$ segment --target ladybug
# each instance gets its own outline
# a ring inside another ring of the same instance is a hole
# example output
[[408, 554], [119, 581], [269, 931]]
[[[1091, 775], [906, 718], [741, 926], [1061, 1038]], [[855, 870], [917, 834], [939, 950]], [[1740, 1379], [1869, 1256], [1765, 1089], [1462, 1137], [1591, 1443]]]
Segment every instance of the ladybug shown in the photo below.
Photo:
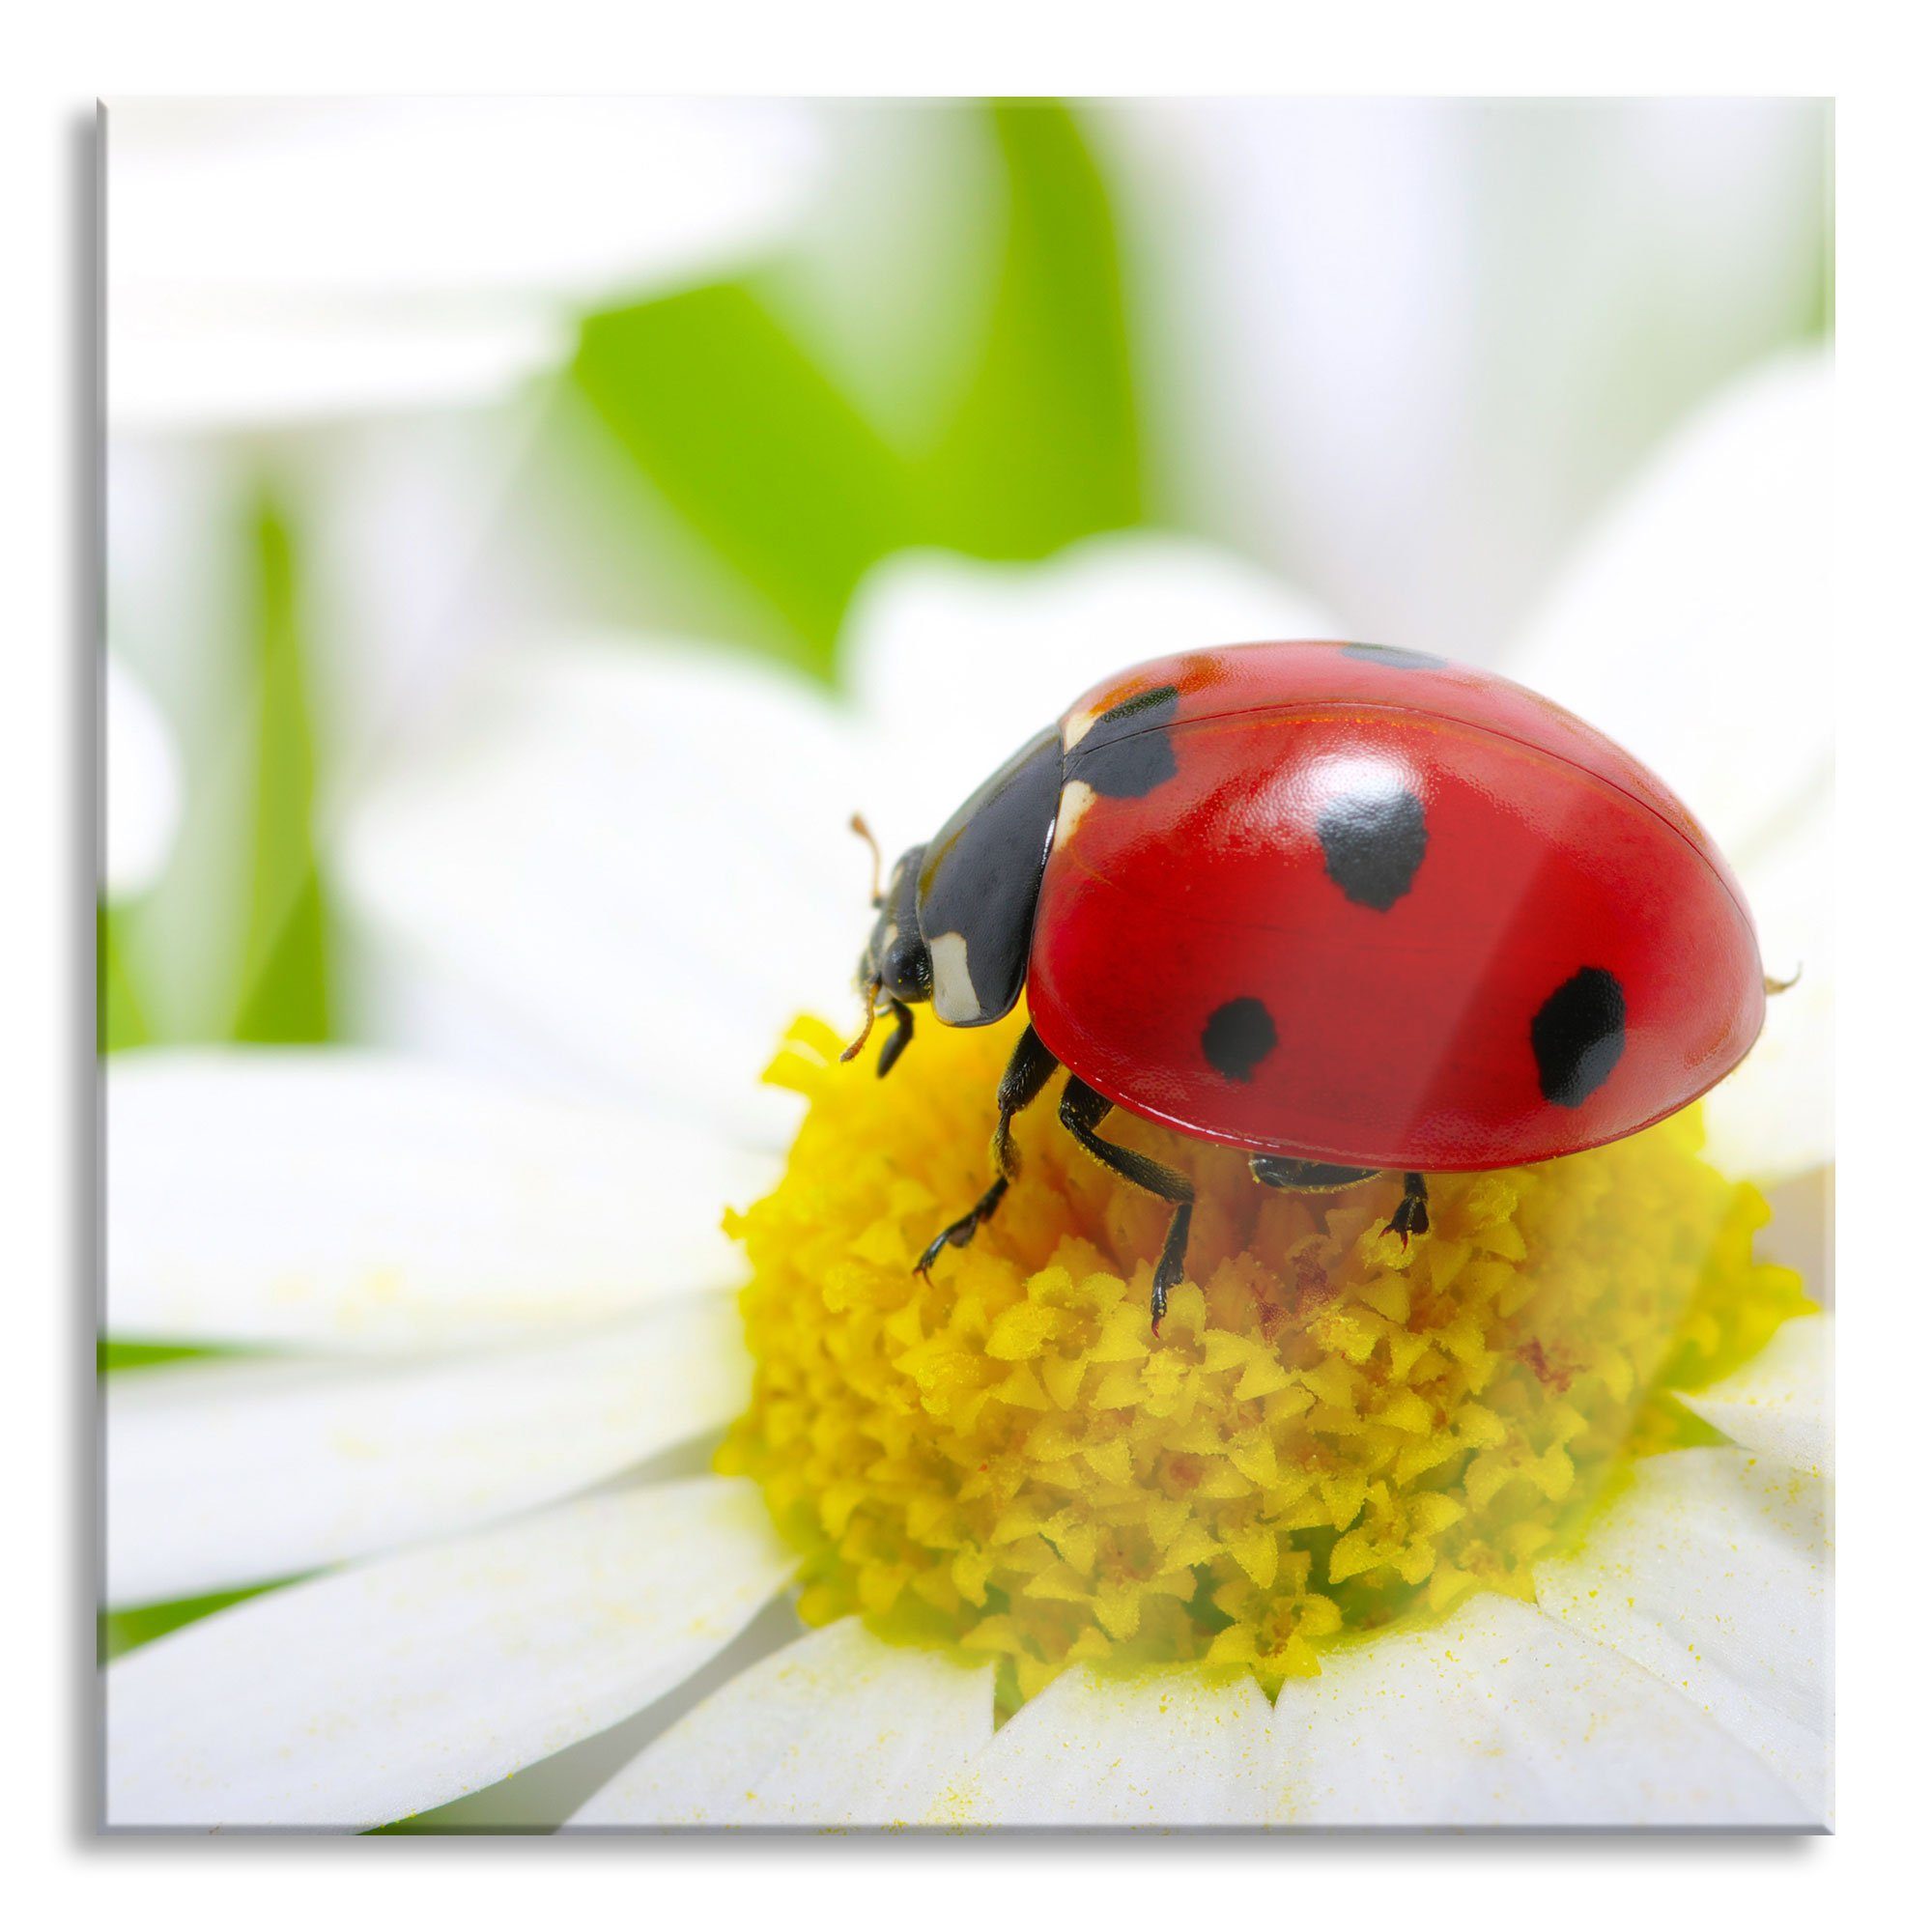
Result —
[[1760, 1033], [1767, 990], [1750, 916], [1733, 872], [1684, 805], [1639, 761], [1569, 712], [1507, 679], [1415, 651], [1361, 643], [1266, 642], [1185, 651], [1133, 668], [1094, 688], [1025, 744], [893, 871], [859, 969], [867, 1020], [893, 1018], [877, 1069], [888, 1074], [911, 1037], [915, 1004], [952, 1027], [997, 1022], [1027, 993], [1030, 1020], [1000, 1081], [991, 1185], [925, 1249], [921, 1273], [989, 1220], [1018, 1173], [1010, 1122], [1065, 1067], [1060, 1120], [1090, 1155], [1175, 1207], [1151, 1285], [1154, 1327], [1183, 1271], [1194, 1190], [1185, 1175], [1098, 1133], [1112, 1109], [1246, 1153], [1259, 1184], [1322, 1192], [1400, 1171], [1405, 1188], [1389, 1226], [1406, 1241], [1429, 1229], [1426, 1175], [1537, 1162], [1629, 1136], [1681, 1109], [1735, 1068]]

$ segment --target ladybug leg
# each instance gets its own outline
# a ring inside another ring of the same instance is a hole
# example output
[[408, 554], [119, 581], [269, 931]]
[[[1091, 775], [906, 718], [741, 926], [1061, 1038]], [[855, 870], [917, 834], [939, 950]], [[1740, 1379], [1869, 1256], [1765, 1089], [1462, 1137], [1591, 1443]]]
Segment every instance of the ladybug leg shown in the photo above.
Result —
[[1039, 1096], [1059, 1064], [1029, 1024], [1019, 1039], [1003, 1074], [997, 1097], [999, 1117], [991, 1147], [1000, 1178], [1009, 1181], [1018, 1177], [1021, 1159], [1010, 1139], [1011, 1120]]
[[913, 1036], [914, 1020], [911, 1009], [902, 1002], [895, 999], [890, 1002], [890, 1009], [895, 1024], [895, 1030], [882, 1046], [877, 1063], [876, 1074], [880, 1079], [888, 1075]]
[[1186, 1177], [1140, 1153], [1099, 1138], [1094, 1130], [1112, 1109], [1112, 1103], [1073, 1076], [1068, 1078], [1060, 1109], [1062, 1122], [1086, 1151], [1104, 1165], [1146, 1190], [1177, 1205], [1153, 1276], [1151, 1297], [1151, 1326], [1157, 1336], [1171, 1291], [1182, 1278], [1194, 1199], [1194, 1186]]
[[[915, 1272], [925, 1276], [946, 1246], [964, 1247], [996, 1209], [1019, 1169], [1019, 1155], [1010, 1139], [1011, 1119], [1038, 1097], [1059, 1064], [1029, 1025], [1017, 1043], [1002, 1077], [998, 1092], [999, 1121], [991, 1143], [997, 1178], [969, 1211], [943, 1230], [928, 1245], [915, 1265]], [[882, 1054], [881, 1073], [889, 1068], [888, 1053], [895, 1057], [896, 1034]], [[910, 1035], [910, 1015], [903, 1033]]]
[[1406, 1248], [1411, 1235], [1427, 1234], [1430, 1226], [1426, 1181], [1421, 1173], [1409, 1172], [1405, 1174], [1403, 1197], [1389, 1224], [1391, 1231], [1400, 1236]]

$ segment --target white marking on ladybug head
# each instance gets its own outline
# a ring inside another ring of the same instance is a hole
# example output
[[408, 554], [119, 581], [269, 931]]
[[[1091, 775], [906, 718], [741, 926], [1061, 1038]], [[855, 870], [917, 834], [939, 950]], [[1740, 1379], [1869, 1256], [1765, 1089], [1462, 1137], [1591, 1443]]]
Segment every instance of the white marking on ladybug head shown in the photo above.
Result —
[[932, 962], [933, 1008], [938, 1018], [946, 1024], [969, 1025], [983, 1018], [983, 1009], [974, 987], [969, 968], [967, 942], [963, 933], [955, 931], [933, 936], [928, 945]]
[[1090, 708], [1081, 712], [1069, 714], [1064, 723], [1062, 734], [1063, 752], [1069, 753], [1079, 745], [1101, 714], [1101, 708]]
[[1081, 819], [1094, 803], [1096, 795], [1093, 787], [1084, 781], [1072, 780], [1063, 786], [1052, 843], [1056, 852], [1065, 843]]

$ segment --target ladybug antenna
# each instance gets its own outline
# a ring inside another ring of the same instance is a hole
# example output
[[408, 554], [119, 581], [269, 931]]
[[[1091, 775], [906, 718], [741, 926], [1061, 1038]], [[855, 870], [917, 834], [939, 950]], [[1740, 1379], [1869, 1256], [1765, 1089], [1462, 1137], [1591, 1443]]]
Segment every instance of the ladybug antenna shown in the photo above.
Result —
[[1803, 968], [1802, 962], [1789, 978], [1780, 980], [1766, 976], [1764, 980], [1764, 987], [1767, 995], [1776, 996], [1788, 991], [1798, 983], [1802, 977]]
[[877, 840], [863, 814], [855, 811], [849, 822], [851, 830], [865, 840], [870, 851], [872, 867], [870, 901], [875, 908], [882, 904], [881, 890], [882, 856]]
[[882, 982], [874, 977], [862, 987], [866, 1005], [864, 1024], [858, 1036], [840, 1052], [839, 1059], [841, 1064], [853, 1060], [867, 1042], [876, 1015], [875, 1009]]

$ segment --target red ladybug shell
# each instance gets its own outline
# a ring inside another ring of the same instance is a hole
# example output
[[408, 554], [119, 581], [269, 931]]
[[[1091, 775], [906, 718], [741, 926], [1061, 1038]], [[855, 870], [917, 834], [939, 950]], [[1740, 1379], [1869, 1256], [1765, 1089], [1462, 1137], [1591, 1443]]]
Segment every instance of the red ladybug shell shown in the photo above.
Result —
[[1330, 643], [1263, 643], [1183, 653], [1146, 664], [1087, 694], [1062, 720], [1065, 782], [1027, 959], [1030, 1018], [1048, 1050], [1115, 1105], [1208, 1142], [1365, 1167], [1454, 1172], [1541, 1160], [1626, 1136], [1687, 1105], [1740, 1063], [1762, 1025], [1765, 993], [1752, 923], [1730, 869], [1684, 806], [1639, 762], [1561, 708], [1500, 677], [1410, 653]]

